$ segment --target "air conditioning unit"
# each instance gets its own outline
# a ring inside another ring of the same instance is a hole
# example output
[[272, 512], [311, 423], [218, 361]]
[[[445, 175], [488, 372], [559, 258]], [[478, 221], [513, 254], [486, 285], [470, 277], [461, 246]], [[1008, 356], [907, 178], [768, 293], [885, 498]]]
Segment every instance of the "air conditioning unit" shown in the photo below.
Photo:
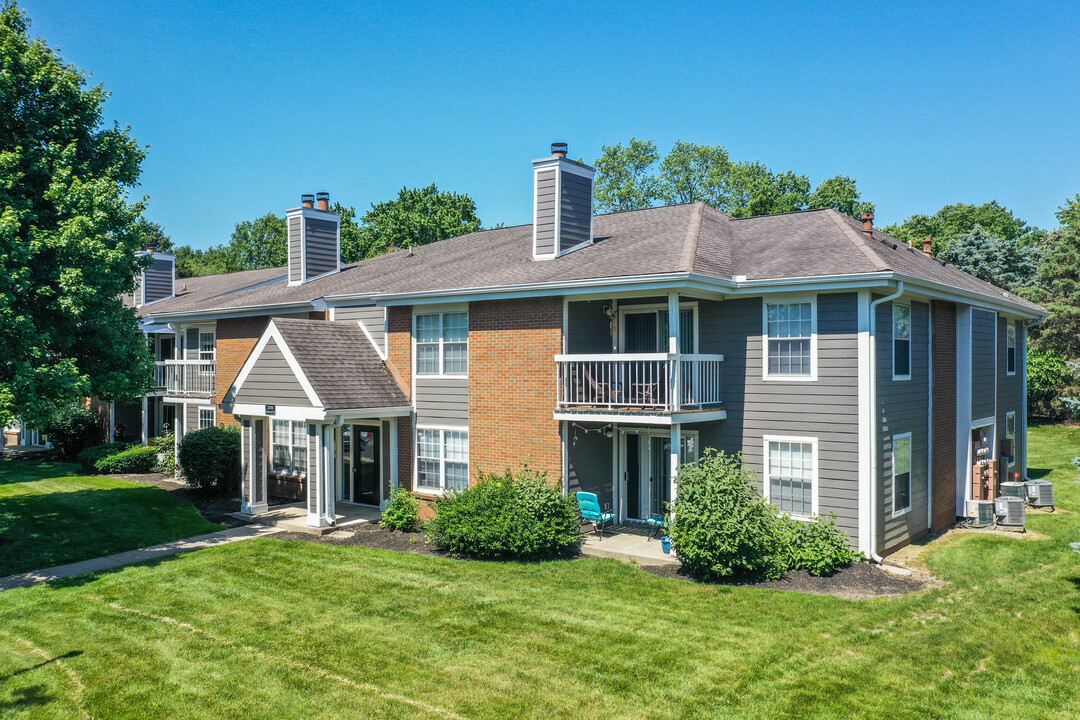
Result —
[[1051, 482], [1044, 480], [1029, 480], [1026, 484], [1028, 502], [1034, 507], [1049, 507], [1053, 509], [1055, 505], [1053, 485]]
[[998, 519], [998, 524], [1004, 526], [1024, 526], [1026, 521], [1026, 509], [1024, 499], [1012, 496], [999, 496], [995, 501], [995, 513]]
[[973, 500], [967, 502], [967, 516], [972, 518], [972, 523], [976, 525], [988, 526], [994, 523], [995, 519], [995, 508], [994, 501], [986, 500]]
[[1008, 496], [1026, 499], [1027, 495], [1027, 487], [1025, 483], [1021, 482], [1002, 482], [1000, 485], [1000, 494], [1003, 496]]

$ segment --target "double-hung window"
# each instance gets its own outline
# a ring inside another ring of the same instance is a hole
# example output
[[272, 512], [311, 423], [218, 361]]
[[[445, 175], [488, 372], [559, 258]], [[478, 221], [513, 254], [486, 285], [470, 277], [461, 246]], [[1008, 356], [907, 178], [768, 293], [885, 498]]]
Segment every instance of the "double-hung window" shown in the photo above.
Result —
[[273, 474], [300, 477], [305, 477], [307, 469], [307, 448], [306, 427], [304, 422], [273, 419], [271, 427], [271, 470]]
[[211, 362], [215, 360], [216, 351], [215, 336], [214, 332], [199, 331], [199, 360], [205, 362]]
[[1013, 442], [1013, 454], [1008, 457], [1008, 466], [1011, 467], [1015, 464], [1015, 449], [1016, 427], [1016, 415], [1015, 411], [1009, 411], [1006, 415], [1006, 419], [1005, 428], [1006, 438]]
[[468, 314], [464, 312], [443, 312], [439, 313], [418, 314], [415, 319], [416, 325], [416, 354], [418, 375], [466, 375], [468, 370]]
[[216, 426], [215, 410], [212, 408], [199, 408], [199, 429], [201, 429]]
[[817, 481], [816, 440], [809, 438], [790, 438], [765, 436], [766, 469], [765, 490], [768, 500], [782, 512], [798, 517], [811, 517], [816, 513], [815, 492], [814, 486]]
[[468, 486], [468, 463], [469, 457], [468, 432], [463, 430], [431, 429], [419, 428], [417, 432], [417, 489], [430, 491], [465, 490]]
[[766, 337], [766, 350], [765, 377], [783, 379], [814, 379], [816, 369], [814, 360], [815, 304], [812, 300], [803, 302], [766, 303], [765, 331]]
[[893, 367], [893, 380], [906, 380], [911, 378], [911, 305], [893, 303], [892, 308]]
[[892, 494], [893, 516], [901, 515], [911, 510], [911, 433], [909, 432], [892, 436]]
[[1017, 339], [1015, 322], [1011, 321], [1007, 321], [1007, 340], [1006, 363], [1007, 375], [1015, 375], [1016, 371], [1016, 343]]

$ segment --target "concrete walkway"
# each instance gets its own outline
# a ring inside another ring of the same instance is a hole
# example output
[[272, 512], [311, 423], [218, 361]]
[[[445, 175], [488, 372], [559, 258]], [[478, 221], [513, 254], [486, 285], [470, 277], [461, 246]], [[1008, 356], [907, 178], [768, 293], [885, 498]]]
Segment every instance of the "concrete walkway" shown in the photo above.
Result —
[[35, 571], [0, 578], [0, 591], [30, 586], [63, 578], [120, 567], [128, 565], [280, 532], [280, 528], [252, 524], [162, 544]]
[[580, 552], [587, 556], [612, 558], [623, 562], [645, 566], [653, 566], [679, 564], [678, 559], [672, 555], [663, 553], [660, 538], [650, 538], [650, 528], [638, 525], [618, 525], [605, 533], [603, 537], [595, 533], [584, 533]]

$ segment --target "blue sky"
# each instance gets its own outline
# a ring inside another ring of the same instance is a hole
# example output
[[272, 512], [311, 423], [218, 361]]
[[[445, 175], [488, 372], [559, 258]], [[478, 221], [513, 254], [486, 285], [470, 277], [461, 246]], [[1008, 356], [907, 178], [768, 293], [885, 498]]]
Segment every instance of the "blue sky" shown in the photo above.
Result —
[[566, 140], [572, 157], [597, 158], [604, 144], [649, 137], [665, 152], [676, 139], [726, 146], [734, 159], [759, 159], [772, 168], [805, 172], [814, 183], [838, 173], [855, 177], [882, 225], [953, 202], [1000, 201], [1033, 225], [1053, 227], [1053, 211], [1080, 188], [1080, 13], [1074, 3], [873, 2], [684, 4], [680, 3], [292, 3], [246, 2], [188, 3], [63, 0], [22, 0], [33, 24], [31, 29], [112, 92], [106, 116], [132, 127], [135, 138], [150, 146], [139, 191], [150, 196], [147, 216], [163, 225], [177, 243], [203, 247], [227, 240], [236, 222], [297, 206], [300, 193], [322, 191], [362, 212], [403, 187], [429, 184], [472, 195], [485, 224], [531, 221], [531, 159], [545, 155], [550, 141]]

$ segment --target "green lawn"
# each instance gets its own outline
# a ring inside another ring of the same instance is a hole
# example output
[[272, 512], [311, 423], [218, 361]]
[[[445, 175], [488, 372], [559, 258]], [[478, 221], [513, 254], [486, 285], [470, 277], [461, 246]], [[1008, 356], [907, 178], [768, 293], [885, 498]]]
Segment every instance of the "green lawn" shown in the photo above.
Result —
[[667, 718], [1074, 718], [1080, 715], [1080, 558], [1067, 544], [1080, 539], [1080, 486], [1069, 460], [1080, 453], [1080, 429], [1040, 428], [1032, 431], [1032, 467], [1050, 469], [1064, 513], [1032, 517], [1030, 524], [1046, 541], [969, 535], [937, 543], [927, 562], [948, 585], [899, 599], [858, 601], [754, 589], [705, 586], [656, 577], [613, 561], [596, 559], [536, 564], [462, 562], [374, 550], [265, 539], [247, 541], [110, 573], [0, 594], [0, 717], [69, 718]]
[[133, 549], [222, 529], [202, 518], [191, 504], [155, 487], [111, 478], [77, 476], [77, 465], [62, 463], [39, 463], [21, 460], [1, 460], [0, 465], [0, 577]]

